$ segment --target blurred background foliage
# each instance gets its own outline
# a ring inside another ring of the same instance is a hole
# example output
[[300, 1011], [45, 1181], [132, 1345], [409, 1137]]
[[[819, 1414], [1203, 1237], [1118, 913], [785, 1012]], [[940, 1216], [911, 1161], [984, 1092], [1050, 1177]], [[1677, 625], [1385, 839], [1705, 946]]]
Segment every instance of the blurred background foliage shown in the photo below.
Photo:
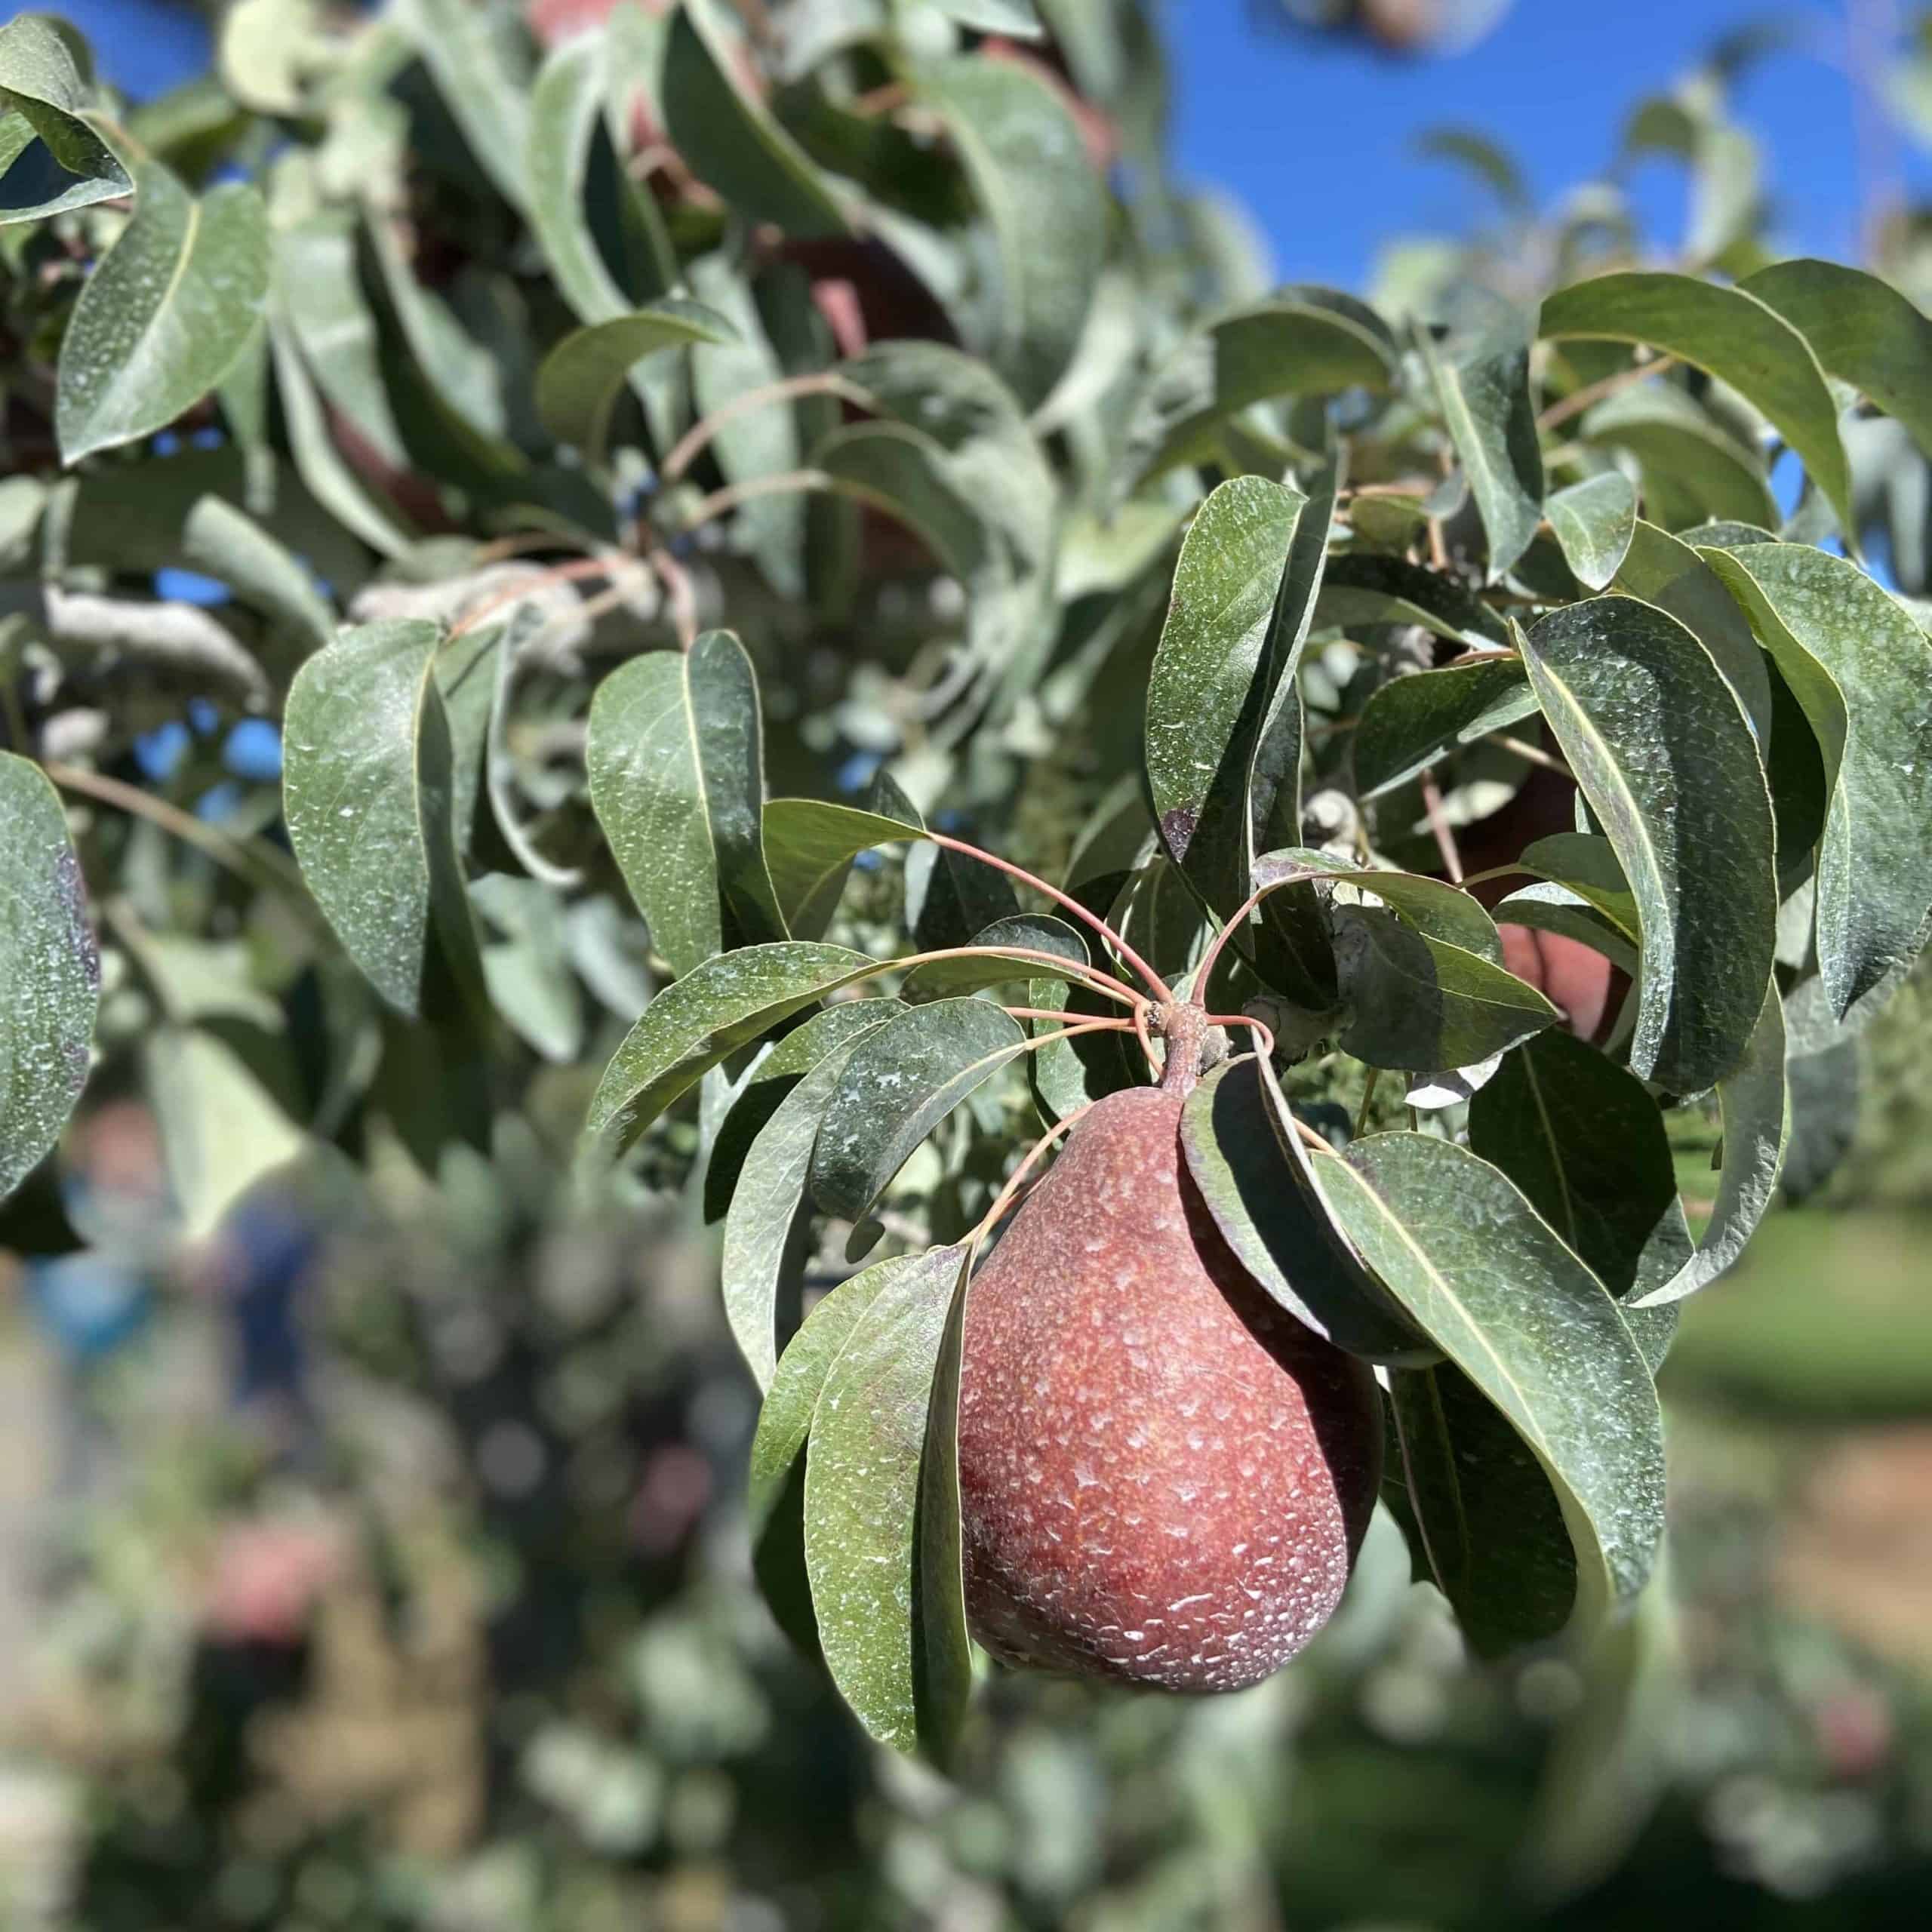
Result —
[[[324, 1167], [249, 1201], [222, 1240], [186, 1255], [167, 1241], [152, 1124], [138, 1104], [94, 1093], [68, 1147], [66, 1214], [95, 1245], [134, 1257], [125, 1279], [66, 1283], [6, 1257], [0, 1379], [0, 1910], [21, 1927], [435, 1928], [1077, 1928], [1922, 1925], [1932, 1887], [1932, 1287], [1931, 980], [1923, 968], [1882, 1018], [1800, 1101], [1789, 1195], [1734, 1275], [1690, 1304], [1666, 1373], [1673, 1506], [1669, 1586], [1597, 1654], [1475, 1669], [1389, 1524], [1378, 1522], [1341, 1616], [1295, 1668], [1251, 1694], [1195, 1704], [1002, 1677], [952, 1784], [866, 1746], [817, 1675], [789, 1650], [751, 1592], [740, 1496], [755, 1396], [726, 1336], [682, 1124], [639, 1199], [595, 1222], [567, 1211], [552, 1160], [583, 1104], [569, 1073], [540, 1076], [493, 1161], [456, 1158], [435, 1189], [376, 1147], [368, 1187]], [[1743, 35], [1632, 121], [1632, 142], [1678, 153], [1696, 183], [1689, 254], [1741, 274], [1756, 260], [1761, 158], [1721, 111], [1725, 79], [1752, 51]], [[272, 931], [223, 935], [216, 874], [148, 863], [174, 929], [217, 937], [165, 962], [141, 926], [143, 826], [129, 829], [121, 955], [246, 1018], [242, 946], [273, 952]], [[1455, 267], [1539, 286], [1548, 244], [1501, 149], [1465, 136], [1442, 149], [1492, 182], [1500, 212], [1484, 233], [1389, 253], [1383, 296]], [[1423, 54], [1497, 27], [1498, 7], [1257, 4], [1257, 26], [1372, 35], [1386, 51]], [[1039, 749], [1013, 816], [1011, 855], [1057, 874], [1106, 757], [1069, 743]], [[1862, 506], [1902, 590], [1932, 589], [1932, 502], [1924, 469], [1873, 451]], [[1932, 211], [1900, 200], [1870, 210], [1874, 260], [1924, 305], [1932, 296]], [[1885, 67], [1880, 96], [1906, 136], [1932, 142], [1932, 17]], [[248, 805], [275, 790], [240, 750], [186, 733], [176, 752]], [[1118, 85], [1138, 100], [1158, 93], [1151, 42]], [[1713, 1143], [1691, 1130], [1679, 1151], [1693, 1193]], [[836, 721], [845, 749], [864, 751], [863, 691]], [[1611, 189], [1569, 219], [1620, 218]]]

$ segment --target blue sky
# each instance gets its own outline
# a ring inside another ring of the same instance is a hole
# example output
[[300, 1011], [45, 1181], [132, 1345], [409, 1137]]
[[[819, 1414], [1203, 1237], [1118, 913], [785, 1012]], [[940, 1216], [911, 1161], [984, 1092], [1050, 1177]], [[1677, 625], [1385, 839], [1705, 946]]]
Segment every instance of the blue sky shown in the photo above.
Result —
[[[1766, 14], [1747, 0], [1518, 0], [1500, 29], [1469, 54], [1406, 64], [1297, 36], [1257, 31], [1255, 0], [1167, 0], [1165, 11], [1176, 68], [1176, 143], [1181, 168], [1196, 181], [1218, 183], [1243, 199], [1272, 238], [1283, 276], [1359, 287], [1367, 278], [1379, 243], [1405, 229], [1441, 232], [1479, 218], [1478, 195], [1459, 174], [1417, 157], [1411, 145], [1422, 128], [1447, 122], [1478, 128], [1511, 147], [1545, 198], [1601, 170], [1612, 156], [1625, 112], [1641, 94], [1668, 86], [1724, 31]], [[1814, 57], [1786, 51], [1754, 69], [1740, 91], [1743, 116], [1769, 146], [1782, 233], [1795, 248], [1848, 258], [1857, 250], [1858, 168], [1850, 90], [1839, 72]], [[205, 57], [205, 26], [197, 14], [163, 0], [69, 0], [63, 10], [90, 35], [108, 78], [140, 95], [196, 70]], [[1639, 201], [1655, 222], [1673, 222], [1681, 198], [1669, 168], [1651, 163], [1638, 176]], [[1821, 42], [1843, 33], [1844, 0], [1801, 10]]]

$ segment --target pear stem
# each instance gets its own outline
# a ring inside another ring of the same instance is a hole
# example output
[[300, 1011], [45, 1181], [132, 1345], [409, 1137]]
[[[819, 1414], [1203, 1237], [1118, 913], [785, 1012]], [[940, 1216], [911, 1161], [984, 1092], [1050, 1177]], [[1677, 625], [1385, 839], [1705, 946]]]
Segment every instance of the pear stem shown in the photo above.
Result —
[[1158, 1082], [1161, 1091], [1185, 1098], [1198, 1081], [1210, 1023], [1204, 1008], [1197, 1004], [1173, 1003], [1161, 1014], [1165, 1048], [1165, 1063]]
[[980, 860], [1026, 884], [1072, 913], [1106, 939], [1126, 963], [1138, 973], [1160, 1002], [1168, 1006], [1175, 1004], [1176, 995], [1164, 980], [1112, 927], [1067, 894], [1017, 865], [967, 842], [929, 829], [924, 835], [934, 844]]

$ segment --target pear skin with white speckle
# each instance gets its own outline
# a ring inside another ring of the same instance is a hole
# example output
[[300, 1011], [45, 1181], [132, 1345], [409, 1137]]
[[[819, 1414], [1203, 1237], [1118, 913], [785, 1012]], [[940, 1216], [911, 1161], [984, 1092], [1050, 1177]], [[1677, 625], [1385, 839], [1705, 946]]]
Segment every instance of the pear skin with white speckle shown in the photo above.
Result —
[[1377, 1494], [1383, 1436], [1380, 1392], [1370, 1369], [1306, 1329], [1260, 1290], [1219, 1235], [1187, 1172], [1177, 1144], [1183, 1092], [1149, 1088], [1113, 1094], [1094, 1106], [970, 1286], [965, 1318], [958, 1423], [967, 1609], [975, 1639], [1004, 1662], [1180, 1692], [1231, 1691], [1260, 1681], [1289, 1662], [1324, 1626], [1340, 1600]]

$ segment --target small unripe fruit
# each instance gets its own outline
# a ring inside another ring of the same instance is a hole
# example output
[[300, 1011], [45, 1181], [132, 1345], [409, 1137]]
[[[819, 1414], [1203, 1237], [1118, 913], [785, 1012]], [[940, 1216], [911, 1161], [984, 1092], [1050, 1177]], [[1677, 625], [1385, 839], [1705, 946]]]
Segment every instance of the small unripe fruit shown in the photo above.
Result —
[[1004, 1660], [1185, 1692], [1236, 1690], [1272, 1674], [1305, 1646], [1335, 1609], [1365, 1528], [1379, 1482], [1382, 1432], [1379, 1393], [1371, 1372], [1294, 1320], [1257, 1287], [1215, 1229], [1179, 1154], [1181, 1092], [1144, 1088], [1109, 1096], [1092, 1109], [973, 1283], [968, 1299], [961, 1383], [959, 1460], [968, 1617], [977, 1640]]

